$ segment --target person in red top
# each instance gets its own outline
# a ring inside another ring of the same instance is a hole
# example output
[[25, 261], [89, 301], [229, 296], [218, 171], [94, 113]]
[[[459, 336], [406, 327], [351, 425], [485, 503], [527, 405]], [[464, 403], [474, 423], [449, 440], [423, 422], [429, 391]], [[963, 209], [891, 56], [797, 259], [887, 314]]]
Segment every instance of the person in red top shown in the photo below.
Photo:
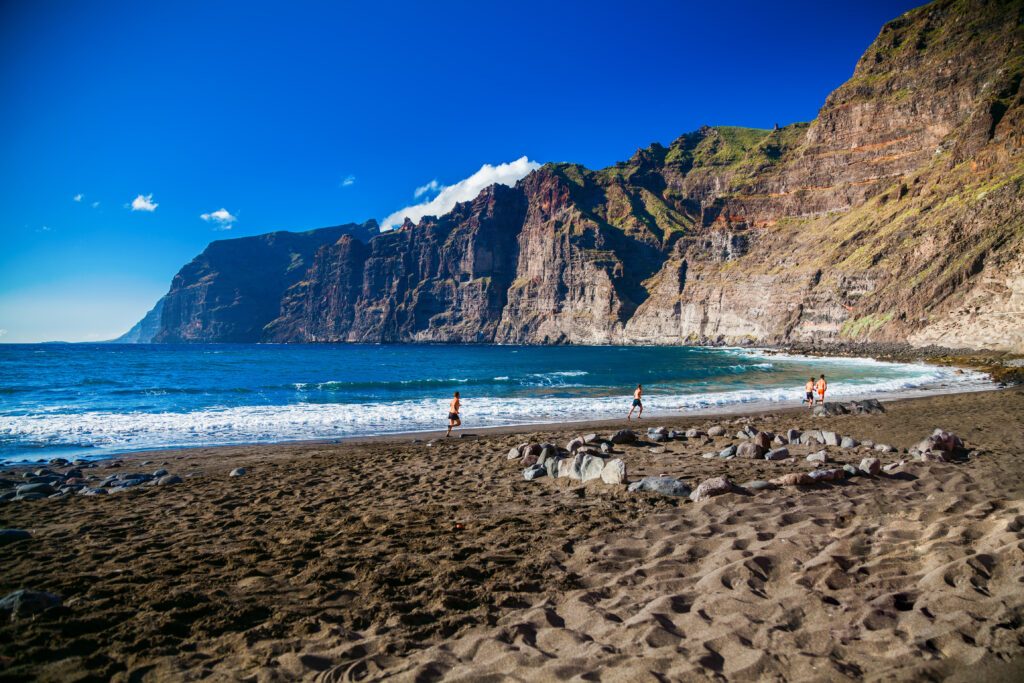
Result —
[[827, 388], [827, 383], [824, 374], [821, 374], [819, 379], [817, 382], [815, 387], [817, 391], [819, 399], [819, 403], [823, 405], [825, 401], [825, 395]]

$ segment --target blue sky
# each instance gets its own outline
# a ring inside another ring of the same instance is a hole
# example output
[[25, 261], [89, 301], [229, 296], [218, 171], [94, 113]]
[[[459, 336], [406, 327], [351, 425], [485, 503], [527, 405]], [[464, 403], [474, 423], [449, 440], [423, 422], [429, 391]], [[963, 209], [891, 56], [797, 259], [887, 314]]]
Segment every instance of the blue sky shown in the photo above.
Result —
[[708, 124], [763, 127], [812, 119], [828, 93], [849, 77], [859, 56], [885, 23], [915, 5], [910, 2], [532, 2], [98, 2], [8, 1], [0, 8], [0, 342], [106, 339], [126, 331], [166, 290], [175, 272], [214, 239], [381, 219], [473, 175], [486, 163], [573, 161], [597, 168], [628, 157], [638, 148]]

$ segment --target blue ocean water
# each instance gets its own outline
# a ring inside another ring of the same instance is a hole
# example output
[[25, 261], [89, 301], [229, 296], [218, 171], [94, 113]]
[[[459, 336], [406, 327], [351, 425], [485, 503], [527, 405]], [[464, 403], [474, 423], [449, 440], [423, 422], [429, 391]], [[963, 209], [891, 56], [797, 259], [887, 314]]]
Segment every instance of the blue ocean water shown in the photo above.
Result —
[[916, 364], [888, 364], [866, 359], [827, 359], [780, 355], [751, 350], [672, 347], [540, 347], [440, 345], [11, 345], [0, 345], [0, 461], [24, 461], [55, 456], [100, 457], [120, 452], [153, 448], [331, 438], [444, 428], [447, 402], [454, 390], [462, 391], [464, 428], [618, 417], [628, 410], [634, 385], [645, 384], [645, 418], [741, 403], [799, 401], [807, 377], [825, 372], [830, 381], [830, 397], [879, 395], [978, 379], [948, 369]]

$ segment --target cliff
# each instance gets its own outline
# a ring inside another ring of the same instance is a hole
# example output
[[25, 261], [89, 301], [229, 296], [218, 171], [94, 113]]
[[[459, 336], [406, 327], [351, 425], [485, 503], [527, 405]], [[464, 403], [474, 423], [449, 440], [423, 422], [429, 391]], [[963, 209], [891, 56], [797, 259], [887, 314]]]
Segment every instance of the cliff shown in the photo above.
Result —
[[[596, 172], [574, 164], [548, 164], [511, 187], [495, 186], [447, 214], [368, 240], [349, 235], [326, 241], [295, 263], [262, 260], [252, 279], [275, 284], [251, 293], [248, 307], [190, 294], [208, 275], [193, 263], [175, 277], [156, 339], [170, 341], [471, 341], [517, 343], [762, 343], [907, 340], [912, 343], [1024, 351], [1024, 109], [1020, 85], [1024, 71], [1024, 1], [941, 0], [911, 11], [886, 25], [858, 63], [851, 79], [828, 97], [815, 120], [773, 130], [709, 127], [639, 151], [629, 160]], [[229, 263], [217, 270], [228, 281]]]

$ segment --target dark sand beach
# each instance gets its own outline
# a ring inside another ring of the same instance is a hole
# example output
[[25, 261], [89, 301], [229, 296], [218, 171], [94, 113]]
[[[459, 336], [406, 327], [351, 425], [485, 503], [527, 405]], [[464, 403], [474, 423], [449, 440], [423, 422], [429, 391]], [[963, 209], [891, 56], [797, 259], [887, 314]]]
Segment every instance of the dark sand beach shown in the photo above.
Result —
[[552, 441], [562, 446], [586, 427], [505, 430], [429, 443], [406, 437], [334, 444], [309, 443], [154, 452], [121, 458], [84, 471], [87, 478], [166, 468], [184, 482], [166, 486], [142, 486], [114, 495], [0, 503], [0, 526], [28, 530], [32, 538], [7, 544], [0, 556], [0, 593], [27, 588], [62, 595], [63, 606], [0, 625], [0, 679], [7, 680], [503, 680], [1021, 680], [1024, 670], [1024, 388], [893, 401], [882, 415], [811, 417], [803, 408], [756, 415], [657, 420], [668, 427], [726, 425], [725, 437], [617, 447], [632, 479], [665, 473], [695, 485], [724, 474], [737, 484], [815, 468], [805, 457], [821, 447], [793, 446], [793, 460], [703, 458], [702, 454], [739, 442], [734, 433], [747, 423], [766, 430], [822, 429], [907, 449], [940, 427], [960, 434], [972, 456], [952, 463], [917, 462], [908, 454], [828, 447], [836, 467], [876, 455], [886, 464], [908, 461], [890, 474], [854, 477], [842, 482], [727, 494], [697, 503], [602, 483], [545, 478], [524, 482], [521, 465], [505, 456], [516, 443]]

